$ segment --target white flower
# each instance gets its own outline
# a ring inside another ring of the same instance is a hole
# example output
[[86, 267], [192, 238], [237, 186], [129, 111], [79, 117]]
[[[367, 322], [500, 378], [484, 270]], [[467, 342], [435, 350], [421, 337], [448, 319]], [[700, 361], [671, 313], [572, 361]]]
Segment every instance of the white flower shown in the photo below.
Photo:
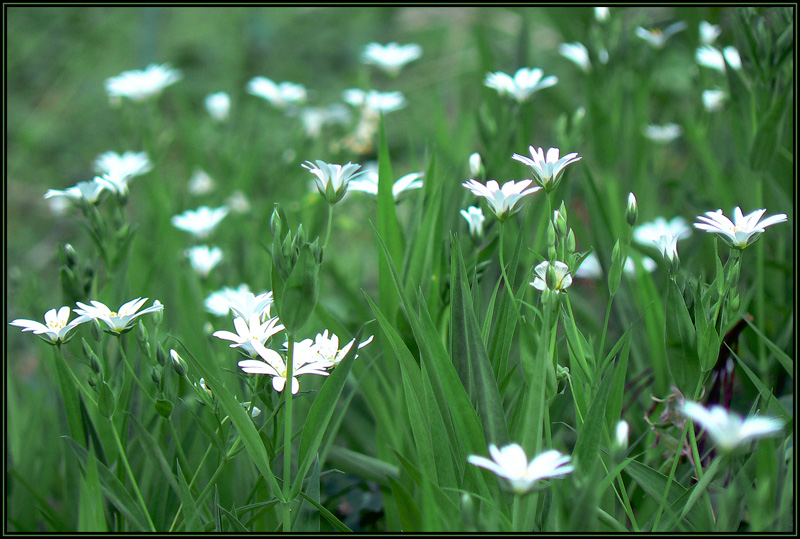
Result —
[[315, 180], [319, 193], [327, 199], [329, 203], [333, 204], [339, 201], [343, 197], [347, 190], [350, 181], [364, 174], [366, 171], [357, 172], [361, 165], [348, 162], [346, 165], [334, 164], [329, 164], [316, 159], [316, 165], [307, 160], [302, 166], [310, 171], [315, 176]]
[[629, 435], [630, 429], [629, 424], [624, 420], [618, 421], [615, 431], [615, 440], [617, 447], [622, 448], [627, 448], [629, 439]]
[[228, 214], [229, 210], [225, 205], [214, 209], [207, 206], [202, 206], [195, 210], [188, 210], [181, 214], [172, 217], [171, 222], [175, 227], [188, 232], [200, 239], [205, 239], [216, 227], [223, 218]]
[[89, 320], [88, 316], [82, 315], [69, 322], [70, 310], [69, 306], [62, 306], [59, 310], [53, 309], [47, 311], [44, 316], [45, 325], [37, 321], [22, 319], [16, 319], [8, 324], [22, 328], [23, 332], [30, 331], [46, 342], [56, 345], [67, 342], [72, 338], [71, 332], [79, 325]]
[[498, 91], [500, 95], [510, 94], [517, 102], [521, 103], [527, 101], [536, 91], [553, 86], [558, 82], [557, 76], [550, 76], [542, 78], [543, 72], [540, 68], [521, 68], [515, 74], [513, 78], [507, 74], [502, 72], [488, 73], [485, 80], [485, 85]]
[[124, 304], [116, 311], [112, 311], [104, 304], [94, 300], [91, 301], [91, 306], [78, 302], [76, 304], [79, 308], [74, 311], [80, 315], [84, 315], [99, 322], [103, 322], [106, 328], [103, 328], [106, 332], [119, 335], [132, 329], [134, 320], [142, 315], [153, 312], [163, 311], [164, 305], [159, 302], [141, 311], [138, 311], [148, 298], [137, 298]]
[[663, 48], [669, 38], [673, 35], [685, 29], [688, 25], [683, 21], [679, 21], [672, 24], [662, 30], [658, 29], [648, 29], [641, 27], [637, 27], [635, 31], [637, 36], [648, 42], [652, 46], [659, 49]]
[[232, 212], [242, 214], [250, 211], [251, 207], [247, 197], [242, 190], [236, 190], [226, 199], [225, 204]]
[[112, 100], [118, 100], [122, 97], [126, 97], [134, 101], [141, 101], [158, 94], [166, 87], [180, 80], [182, 76], [180, 71], [170, 68], [168, 64], [159, 65], [151, 64], [144, 70], [132, 70], [126, 71], [117, 76], [108, 78], [105, 84], [107, 93]]
[[702, 99], [705, 110], [711, 112], [716, 111], [721, 109], [724, 103], [727, 98], [727, 94], [722, 90], [717, 88], [702, 91]]
[[471, 179], [461, 185], [470, 190], [475, 195], [486, 198], [490, 209], [497, 219], [502, 222], [519, 212], [521, 208], [520, 204], [522, 197], [536, 192], [542, 188], [538, 186], [528, 187], [534, 181], [526, 179], [518, 182], [512, 181], [505, 182], [501, 189], [497, 181], [493, 180], [489, 180], [485, 186], [473, 179]]
[[[254, 341], [253, 345], [262, 360], [254, 359], [239, 361], [238, 365], [245, 373], [262, 374], [273, 376], [272, 383], [274, 389], [280, 393], [284, 390], [288, 377], [287, 366], [282, 356], [273, 350], [267, 348], [258, 341]], [[306, 358], [295, 355], [292, 361], [293, 368], [291, 386], [291, 391], [294, 396], [299, 390], [299, 382], [296, 377], [306, 374], [314, 374], [324, 376], [329, 374], [321, 362], [306, 363]]]
[[523, 448], [518, 444], [514, 443], [499, 449], [493, 443], [488, 447], [492, 460], [476, 455], [470, 455], [467, 460], [471, 464], [485, 468], [508, 480], [513, 491], [517, 494], [523, 494], [534, 488], [535, 484], [543, 479], [559, 477], [574, 471], [574, 467], [568, 464], [571, 458], [562, 454], [555, 450], [550, 450], [542, 453], [529, 462]]
[[710, 45], [705, 45], [700, 47], [696, 51], [696, 60], [699, 65], [713, 69], [722, 72], [726, 71], [726, 62], [735, 70], [741, 69], [741, 59], [739, 54], [735, 47], [731, 46], [726, 47], [721, 51]]
[[419, 45], [415, 44], [398, 45], [395, 41], [384, 46], [376, 42], [372, 42], [367, 45], [362, 55], [362, 61], [366, 64], [374, 65], [381, 69], [390, 75], [396, 76], [402, 68], [408, 63], [418, 58], [422, 55], [422, 49]]
[[691, 234], [691, 228], [683, 217], [677, 216], [668, 221], [663, 217], [659, 216], [650, 222], [644, 223], [635, 227], [633, 233], [633, 240], [643, 245], [650, 245], [659, 238], [664, 235], [672, 235], [679, 239], [688, 238]]
[[664, 234], [652, 242], [658, 247], [666, 262], [673, 262], [678, 257], [677, 248], [677, 244], [678, 238], [670, 234]]
[[760, 220], [767, 209], [759, 209], [745, 216], [742, 212], [740, 207], [735, 207], [734, 212], [734, 222], [724, 216], [721, 209], [714, 212], [706, 212], [705, 216], [697, 216], [701, 223], [695, 223], [694, 227], [717, 235], [731, 247], [737, 249], [742, 250], [755, 242], [765, 230], [766, 227], [788, 220], [787, 214], [779, 214]]
[[318, 137], [321, 134], [323, 126], [333, 124], [348, 124], [351, 120], [351, 111], [340, 103], [333, 103], [326, 108], [314, 107], [306, 107], [301, 110], [300, 116], [306, 135], [312, 138]]
[[706, 431], [721, 449], [728, 451], [753, 439], [773, 435], [780, 432], [783, 428], [783, 424], [779, 419], [755, 416], [744, 419], [736, 413], [728, 411], [721, 406], [715, 405], [709, 409], [695, 402], [686, 401], [679, 411], [704, 427]]
[[721, 27], [717, 25], [712, 24], [706, 21], [701, 21], [699, 24], [699, 35], [701, 44], [706, 45], [712, 44], [721, 33]]
[[200, 169], [196, 169], [190, 178], [188, 184], [188, 191], [195, 196], [206, 194], [214, 190], [215, 186], [215, 182], [208, 173]]
[[239, 348], [240, 352], [252, 358], [257, 356], [258, 352], [254, 345], [257, 342], [264, 345], [269, 338], [285, 329], [284, 325], [279, 323], [278, 317], [269, 318], [262, 322], [259, 312], [254, 312], [247, 320], [237, 316], [234, 320], [234, 326], [237, 333], [226, 331], [217, 331], [213, 333], [215, 337], [233, 342], [230, 348]]
[[[205, 303], [206, 310], [217, 316], [224, 316], [228, 314], [232, 303], [241, 304], [246, 304], [246, 300], [247, 295], [251, 295], [255, 296], [251, 293], [247, 284], [242, 284], [236, 289], [228, 287], [224, 287], [220, 290], [212, 293], [206, 298]], [[249, 314], [243, 318], [249, 319]]]
[[470, 235], [474, 238], [481, 238], [483, 235], [483, 224], [485, 220], [485, 217], [480, 207], [474, 206], [470, 206], [465, 210], [463, 209], [459, 211], [468, 223]]
[[47, 199], [54, 197], [65, 197], [71, 201], [79, 203], [84, 201], [90, 204], [95, 204], [104, 190], [103, 184], [95, 179], [95, 180], [80, 182], [75, 185], [65, 190], [56, 190], [50, 189], [45, 193], [44, 198]]
[[647, 125], [644, 129], [644, 136], [655, 142], [662, 143], [670, 142], [680, 137], [682, 133], [682, 129], [680, 125], [673, 123], [669, 123], [661, 125]]
[[225, 121], [229, 116], [231, 101], [229, 94], [223, 91], [210, 94], [204, 100], [206, 109], [214, 121]]
[[471, 154], [468, 161], [469, 163], [469, 168], [471, 176], [479, 176], [483, 169], [483, 165], [481, 157], [479, 153], [475, 152], [476, 153]]
[[607, 7], [595, 7], [594, 10], [595, 19], [600, 22], [605, 22], [610, 16], [610, 9]]
[[143, 175], [152, 169], [152, 165], [146, 152], [136, 152], [128, 151], [122, 154], [111, 151], [107, 151], [97, 157], [94, 163], [96, 172], [100, 174], [107, 174], [112, 176], [125, 178], [127, 180], [135, 176]]
[[512, 158], [521, 162], [531, 167], [535, 175], [535, 181], [548, 192], [556, 188], [563, 170], [569, 165], [582, 159], [577, 153], [571, 153], [559, 158], [560, 151], [559, 148], [550, 148], [545, 155], [543, 148], [536, 149], [532, 146], [528, 147], [532, 157], [530, 158], [517, 154], [513, 154]]
[[307, 91], [303, 85], [290, 82], [282, 82], [278, 84], [271, 80], [265, 77], [255, 77], [248, 82], [247, 88], [247, 92], [253, 95], [263, 98], [278, 108], [285, 109], [291, 105], [301, 104], [307, 100]]
[[[378, 186], [379, 178], [377, 165], [374, 161], [364, 165], [364, 175], [350, 181], [348, 190], [365, 192], [375, 196], [378, 196]], [[423, 183], [422, 179], [425, 173], [419, 172], [408, 174], [403, 176], [394, 183], [392, 191], [394, 199], [398, 200], [401, 195], [405, 192], [423, 187]]]
[[559, 46], [559, 53], [563, 56], [577, 65], [585, 72], [589, 72], [591, 69], [591, 65], [587, 48], [582, 43], [577, 42], [573, 43], [561, 43]]
[[201, 246], [195, 246], [185, 251], [185, 255], [189, 258], [190, 263], [193, 269], [204, 278], [208, 276], [209, 272], [223, 259], [222, 250], [218, 247], [209, 248], [206, 244]]
[[[554, 264], [555, 279], [556, 279], [554, 288], [552, 290], [557, 294], [569, 287], [573, 281], [572, 276], [569, 272], [569, 267], [563, 262], [557, 260]], [[528, 283], [538, 290], [543, 291], [548, 288], [547, 280], [547, 273], [550, 265], [548, 261], [543, 261], [535, 267], [535, 271], [536, 275], [533, 282]]]
[[406, 104], [406, 100], [402, 93], [398, 91], [388, 92], [381, 92], [374, 90], [370, 90], [366, 92], [360, 89], [348, 89], [343, 92], [342, 99], [348, 104], [355, 107], [362, 107], [377, 114], [377, 112], [387, 113], [404, 108]]
[[[355, 338], [339, 350], [339, 338], [334, 334], [329, 334], [327, 329], [321, 334], [317, 334], [314, 340], [308, 339], [294, 343], [293, 348], [293, 354], [295, 358], [300, 358], [302, 363], [320, 363], [323, 367], [329, 369], [339, 365], [355, 343]], [[358, 345], [358, 350], [372, 342], [374, 336], [371, 336]], [[285, 342], [283, 346], [286, 350], [289, 342]]]
[[[582, 278], [599, 279], [603, 277], [603, 272], [597, 255], [593, 252], [588, 255], [583, 261], [574, 274], [575, 277]], [[642, 265], [645, 270], [649, 272], [653, 272], [657, 266], [656, 262], [650, 257], [644, 256], [641, 260]], [[625, 274], [634, 276], [636, 270], [634, 260], [629, 256], [626, 260], [623, 270]]]

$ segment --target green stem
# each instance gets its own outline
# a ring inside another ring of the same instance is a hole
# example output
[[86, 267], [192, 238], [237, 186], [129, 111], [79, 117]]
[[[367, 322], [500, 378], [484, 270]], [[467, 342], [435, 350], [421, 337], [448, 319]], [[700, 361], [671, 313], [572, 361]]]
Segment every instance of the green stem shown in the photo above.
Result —
[[327, 222], [325, 239], [323, 245], [323, 252], [328, 244], [330, 236], [332, 226], [333, 204], [329, 203], [328, 202]]
[[293, 361], [294, 335], [288, 334], [288, 341], [286, 379], [286, 384], [284, 388], [285, 407], [284, 424], [285, 428], [284, 433], [284, 474], [283, 485], [285, 502], [283, 502], [283, 532], [291, 532], [291, 510], [290, 506], [291, 502], [290, 498], [291, 484], [291, 456], [292, 434], [292, 401]]
[[508, 277], [506, 272], [504, 258], [504, 245], [505, 225], [505, 221], [501, 221], [500, 226], [499, 253], [501, 272], [504, 284], [504, 288], [508, 291], [512, 306], [514, 306], [516, 311], [516, 304], [511, 282]]
[[156, 531], [137, 483], [134, 475], [131, 469], [123, 447], [116, 429], [110, 417], [109, 419], [110, 429], [112, 432], [119, 454], [120, 458], [132, 484], [137, 499], [140, 504], [152, 532]]
[[154, 397], [150, 394], [136, 374], [132, 367], [124, 350], [121, 334], [117, 334], [118, 345], [125, 365], [128, 371], [139, 386], [142, 391], [152, 403], [156, 403]]

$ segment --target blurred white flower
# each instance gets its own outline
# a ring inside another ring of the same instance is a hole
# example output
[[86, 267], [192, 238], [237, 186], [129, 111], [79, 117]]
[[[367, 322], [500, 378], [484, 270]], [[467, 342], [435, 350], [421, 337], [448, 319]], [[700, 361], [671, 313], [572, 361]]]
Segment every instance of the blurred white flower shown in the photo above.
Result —
[[600, 22], [605, 22], [610, 16], [610, 11], [609, 7], [595, 7], [594, 10], [595, 19]]
[[[569, 272], [569, 267], [564, 262], [556, 261], [553, 266], [555, 274], [555, 286], [551, 289], [557, 294], [571, 286], [573, 280], [572, 276]], [[547, 273], [550, 266], [549, 261], [543, 261], [535, 267], [535, 274], [534, 281], [528, 283], [538, 290], [543, 291], [550, 288], [547, 283]]]
[[485, 220], [485, 217], [480, 207], [474, 206], [470, 206], [465, 210], [463, 209], [459, 211], [468, 223], [470, 235], [474, 238], [481, 238], [483, 235], [483, 224]]
[[559, 158], [560, 151], [559, 148], [550, 148], [545, 155], [543, 148], [535, 148], [530, 145], [529, 150], [532, 157], [530, 158], [517, 154], [513, 154], [512, 158], [526, 165], [531, 167], [535, 175], [536, 182], [547, 191], [549, 192], [556, 188], [563, 170], [569, 165], [582, 159], [577, 153], [571, 153]]
[[228, 331], [215, 331], [212, 336], [225, 340], [232, 341], [231, 348], [238, 348], [241, 353], [254, 359], [258, 354], [255, 344], [257, 342], [263, 345], [273, 336], [285, 329], [284, 325], [279, 323], [278, 317], [273, 317], [262, 321], [260, 314], [257, 312], [253, 312], [249, 319], [242, 318], [238, 316], [233, 321], [236, 333]]
[[623, 449], [627, 448], [629, 441], [629, 435], [630, 429], [629, 424], [624, 420], [620, 420], [615, 429], [615, 440], [617, 447]]
[[721, 27], [717, 25], [712, 24], [706, 21], [701, 21], [699, 24], [699, 33], [700, 43], [703, 45], [709, 45], [713, 43], [721, 33]]
[[224, 121], [228, 119], [231, 105], [231, 100], [229, 94], [223, 91], [210, 94], [204, 99], [205, 106], [212, 119], [219, 121]]
[[544, 479], [560, 477], [573, 471], [574, 467], [569, 464], [571, 458], [562, 454], [555, 450], [545, 451], [528, 462], [524, 449], [518, 444], [514, 443], [499, 449], [493, 444], [489, 445], [489, 452], [492, 460], [476, 455], [469, 455], [468, 463], [485, 468], [508, 480], [513, 491], [520, 495], [526, 493], [536, 486], [536, 483]]
[[132, 70], [126, 71], [117, 76], [106, 79], [105, 85], [108, 96], [113, 102], [125, 97], [135, 101], [142, 101], [150, 97], [158, 95], [164, 88], [178, 81], [182, 78], [180, 71], [170, 68], [168, 64], [157, 65], [152, 63], [144, 70]]
[[209, 248], [206, 244], [199, 246], [195, 246], [185, 251], [185, 255], [188, 258], [193, 269], [204, 278], [207, 277], [210, 271], [219, 264], [223, 257], [221, 249], [218, 247]]
[[264, 292], [256, 295], [251, 292], [247, 284], [241, 284], [237, 289], [225, 287], [209, 295], [205, 301], [205, 307], [211, 313], [217, 316], [224, 316], [231, 312], [247, 320], [248, 320], [253, 313], [258, 313], [261, 318], [269, 317], [270, 307], [273, 301], [272, 296], [272, 292]]
[[71, 310], [68, 306], [62, 306], [58, 311], [51, 309], [46, 312], [44, 316], [45, 324], [37, 321], [22, 319], [16, 319], [8, 324], [22, 328], [23, 332], [30, 331], [49, 344], [57, 345], [68, 342], [72, 337], [72, 332], [76, 327], [90, 319], [87, 315], [82, 315], [69, 322], [69, 318]]
[[[245, 373], [262, 374], [273, 376], [272, 382], [273, 388], [280, 393], [285, 389], [288, 376], [288, 367], [281, 355], [273, 350], [267, 348], [258, 341], [254, 341], [253, 346], [262, 360], [254, 359], [239, 361], [238, 365]], [[299, 390], [299, 382], [296, 377], [306, 374], [314, 374], [324, 376], [329, 374], [325, 369], [324, 364], [320, 362], [306, 363], [307, 358], [296, 355], [292, 360], [292, 370], [291, 391], [294, 396]]]
[[479, 153], [475, 152], [469, 156], [469, 168], [471, 176], [480, 176], [483, 170], [483, 165], [481, 157]]
[[76, 183], [78, 184], [65, 190], [56, 190], [50, 189], [45, 193], [44, 198], [49, 199], [55, 197], [63, 197], [73, 202], [79, 203], [84, 201], [90, 204], [95, 204], [98, 200], [104, 189], [103, 184], [95, 180]]
[[[603, 278], [603, 272], [598, 257], [593, 251], [585, 258], [573, 275], [578, 278], [597, 279]], [[644, 269], [649, 272], [653, 272], [657, 266], [656, 262], [651, 257], [643, 256], [641, 262]], [[624, 273], [631, 276], [635, 276], [635, 264], [633, 259], [629, 256], [626, 260], [623, 269]]]
[[591, 65], [587, 48], [581, 43], [575, 42], [573, 43], [561, 43], [558, 48], [560, 54], [580, 67], [585, 72], [589, 72], [591, 69]]
[[285, 109], [291, 105], [295, 105], [303, 103], [307, 100], [307, 91], [303, 85], [290, 82], [282, 82], [278, 84], [268, 78], [259, 76], [250, 80], [247, 85], [247, 92], [251, 94], [266, 100], [276, 107], [281, 109]]
[[350, 181], [363, 175], [366, 171], [357, 172], [361, 165], [348, 162], [346, 165], [334, 164], [329, 164], [316, 159], [316, 164], [306, 161], [302, 166], [310, 171], [315, 177], [315, 181], [319, 192], [329, 203], [333, 204], [339, 201], [343, 197], [347, 190]]
[[548, 76], [543, 78], [543, 71], [539, 68], [521, 68], [515, 74], [513, 78], [509, 75], [502, 72], [488, 73], [485, 80], [485, 85], [498, 91], [501, 96], [509, 94], [519, 103], [525, 102], [536, 92], [545, 88], [551, 87], [558, 83], [558, 78], [555, 76]]
[[754, 416], [744, 419], [737, 414], [717, 405], [707, 408], [695, 402], [686, 401], [680, 409], [683, 414], [700, 424], [722, 450], [729, 451], [753, 439], [775, 435], [783, 431], [783, 422], [775, 418]]
[[142, 315], [153, 312], [161, 312], [165, 306], [159, 302], [141, 311], [138, 311], [148, 298], [137, 298], [124, 304], [116, 311], [112, 311], [104, 304], [94, 300], [91, 301], [91, 306], [76, 301], [76, 304], [79, 308], [74, 311], [78, 314], [86, 316], [96, 321], [101, 322], [106, 326], [103, 330], [109, 333], [119, 335], [128, 331], [133, 328], [134, 320]]
[[461, 185], [468, 189], [477, 196], [485, 198], [493, 215], [502, 222], [519, 212], [521, 200], [524, 196], [534, 193], [542, 188], [538, 186], [529, 187], [533, 181], [528, 179], [517, 182], [512, 180], [505, 183], [500, 187], [497, 181], [493, 180], [489, 180], [485, 186], [473, 179], [468, 180]]
[[670, 234], [664, 234], [653, 242], [659, 249], [665, 261], [669, 263], [674, 263], [677, 258], [678, 258], [677, 245], [678, 238]]
[[241, 214], [250, 212], [251, 207], [247, 197], [242, 190], [236, 190], [226, 199], [225, 204], [232, 212]]
[[761, 220], [767, 209], [759, 209], [745, 216], [742, 212], [740, 207], [735, 207], [734, 212], [734, 222], [724, 216], [721, 209], [714, 212], [706, 212], [705, 216], [698, 216], [699, 223], [694, 223], [694, 227], [717, 235], [731, 247], [740, 250], [744, 249], [755, 242], [765, 230], [766, 227], [789, 220], [786, 214], [777, 214]]
[[635, 32], [637, 36], [644, 40], [653, 47], [659, 49], [663, 48], [670, 37], [686, 28], [687, 24], [683, 21], [679, 21], [668, 26], [662, 30], [658, 29], [647, 29], [641, 26], [636, 28]]
[[[377, 162], [370, 162], [364, 165], [364, 175], [350, 181], [348, 190], [365, 192], [375, 196], [378, 196], [378, 183], [379, 179]], [[394, 199], [397, 201], [400, 197], [405, 192], [423, 187], [423, 183], [422, 179], [425, 173], [419, 172], [408, 174], [403, 176], [394, 183], [392, 190]]]
[[396, 76], [403, 67], [408, 63], [419, 58], [422, 54], [422, 48], [416, 44], [412, 44], [400, 45], [396, 42], [392, 42], [386, 45], [382, 45], [373, 41], [367, 45], [362, 55], [362, 61], [366, 64], [374, 65], [392, 76]]
[[713, 69], [722, 72], [726, 71], [726, 62], [735, 70], [741, 69], [741, 58], [736, 48], [732, 46], [727, 46], [721, 51], [710, 45], [706, 45], [699, 47], [696, 51], [696, 60], [699, 65]]
[[702, 93], [702, 99], [705, 110], [711, 112], [719, 110], [722, 108], [727, 98], [727, 95], [722, 89], [714, 89], [704, 90]]
[[181, 214], [172, 217], [171, 222], [175, 227], [188, 232], [200, 239], [205, 239], [217, 226], [222, 219], [228, 214], [229, 210], [225, 205], [217, 208], [211, 208], [207, 206], [202, 206], [195, 210], [188, 210]]
[[682, 129], [680, 125], [673, 123], [669, 123], [661, 125], [645, 125], [644, 132], [645, 137], [655, 142], [662, 143], [667, 143], [675, 140], [680, 137], [682, 133]]
[[196, 169], [190, 178], [188, 184], [188, 189], [189, 193], [195, 196], [203, 195], [209, 193], [215, 189], [215, 183], [208, 173], [200, 169]]
[[353, 88], [343, 91], [342, 99], [348, 104], [355, 107], [362, 107], [375, 113], [380, 112], [386, 113], [398, 110], [404, 108], [406, 104], [406, 100], [402, 93], [398, 91], [388, 92], [381, 92], [374, 90], [370, 90], [366, 92], [360, 89]]
[[672, 235], [679, 239], [689, 238], [692, 232], [691, 228], [683, 217], [677, 216], [668, 221], [663, 217], [659, 216], [650, 222], [643, 223], [635, 227], [633, 233], [633, 240], [643, 245], [650, 245], [663, 235]]
[[144, 174], [152, 169], [152, 165], [146, 152], [136, 152], [128, 151], [120, 155], [112, 151], [107, 151], [97, 157], [94, 164], [96, 172], [122, 178], [127, 182], [130, 178]]

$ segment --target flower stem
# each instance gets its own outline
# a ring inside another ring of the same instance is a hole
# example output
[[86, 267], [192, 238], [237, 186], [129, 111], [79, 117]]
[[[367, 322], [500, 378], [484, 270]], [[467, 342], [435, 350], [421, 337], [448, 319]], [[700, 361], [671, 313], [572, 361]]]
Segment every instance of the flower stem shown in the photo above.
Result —
[[501, 274], [503, 279], [504, 285], [510, 297], [512, 306], [516, 306], [515, 298], [512, 289], [512, 285], [507, 275], [505, 267], [504, 256], [504, 245], [505, 225], [505, 221], [501, 221], [500, 228], [499, 250], [499, 254], [501, 269]]
[[155, 532], [156, 530], [152, 521], [141, 493], [139, 489], [134, 475], [131, 469], [124, 449], [121, 443], [119, 436], [111, 418], [108, 418], [111, 429], [119, 454], [120, 458], [132, 484], [135, 494], [147, 520], [151, 531]]
[[285, 428], [284, 433], [284, 474], [283, 485], [285, 502], [283, 502], [283, 532], [291, 532], [291, 510], [290, 506], [291, 502], [290, 498], [291, 484], [291, 455], [292, 433], [292, 401], [293, 361], [294, 335], [288, 334], [288, 340], [286, 382], [284, 389], [285, 407], [284, 424]]
[[124, 350], [122, 339], [122, 334], [117, 334], [118, 345], [125, 365], [135, 381], [139, 386], [142, 391], [152, 403], [155, 403], [155, 400], [152, 395], [148, 392], [139, 378], [133, 369]]
[[333, 204], [328, 203], [327, 222], [325, 239], [323, 245], [323, 252], [327, 246], [330, 236], [332, 226]]

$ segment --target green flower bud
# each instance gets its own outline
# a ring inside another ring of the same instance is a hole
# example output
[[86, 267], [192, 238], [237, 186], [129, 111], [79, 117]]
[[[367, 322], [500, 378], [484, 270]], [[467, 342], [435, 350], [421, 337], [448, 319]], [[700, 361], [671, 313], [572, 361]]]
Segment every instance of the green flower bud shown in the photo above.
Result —
[[188, 368], [185, 362], [178, 354], [176, 350], [170, 349], [170, 354], [172, 361], [172, 366], [175, 371], [178, 375], [182, 377], [186, 375]]
[[[163, 313], [163, 309], [153, 312], [152, 318], [156, 327], [160, 325], [163, 321], [164, 314]], [[153, 301], [153, 306], [163, 305], [157, 299]]]
[[546, 240], [548, 247], [555, 245], [556, 239], [556, 233], [554, 225], [552, 221], [549, 221], [546, 233]]
[[137, 327], [137, 331], [136, 335], [138, 343], [139, 343], [140, 347], [144, 348], [149, 344], [148, 337], [148, 333], [141, 319], [138, 320]]
[[158, 343], [156, 353], [156, 357], [157, 361], [162, 367], [165, 366], [168, 360], [168, 354], [164, 349], [161, 343]]
[[570, 227], [567, 237], [567, 242], [566, 244], [568, 253], [574, 253], [576, 249], [576, 241], [574, 233]]
[[628, 202], [626, 212], [626, 220], [629, 226], [633, 227], [636, 223], [638, 218], [638, 206], [636, 198], [632, 192], [628, 195]]
[[151, 378], [156, 385], [160, 385], [160, 376], [158, 371], [154, 366], [151, 370]]
[[613, 296], [619, 288], [622, 272], [624, 262], [622, 258], [619, 240], [617, 240], [612, 252], [612, 264], [609, 272], [608, 281], [609, 293]]

